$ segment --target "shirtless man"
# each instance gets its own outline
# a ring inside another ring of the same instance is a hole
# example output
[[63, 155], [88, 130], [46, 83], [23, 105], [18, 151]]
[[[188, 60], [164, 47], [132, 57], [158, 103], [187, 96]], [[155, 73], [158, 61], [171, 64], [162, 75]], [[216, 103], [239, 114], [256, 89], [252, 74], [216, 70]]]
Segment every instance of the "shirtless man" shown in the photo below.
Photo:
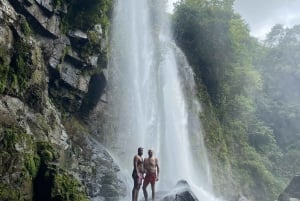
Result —
[[149, 183], [151, 183], [152, 196], [152, 200], [154, 201], [155, 197], [155, 182], [158, 181], [159, 175], [159, 167], [157, 158], [153, 156], [153, 150], [150, 149], [148, 152], [149, 157], [144, 160], [144, 169], [146, 174], [143, 185], [143, 189], [145, 200], [146, 201], [148, 201], [148, 194], [146, 189]]
[[143, 171], [143, 159], [142, 157], [143, 153], [143, 149], [144, 148], [140, 147], [138, 149], [138, 154], [134, 156], [133, 163], [133, 168], [132, 177], [134, 181], [134, 186], [132, 192], [132, 201], [138, 201], [138, 194], [140, 187], [142, 183], [144, 169]]

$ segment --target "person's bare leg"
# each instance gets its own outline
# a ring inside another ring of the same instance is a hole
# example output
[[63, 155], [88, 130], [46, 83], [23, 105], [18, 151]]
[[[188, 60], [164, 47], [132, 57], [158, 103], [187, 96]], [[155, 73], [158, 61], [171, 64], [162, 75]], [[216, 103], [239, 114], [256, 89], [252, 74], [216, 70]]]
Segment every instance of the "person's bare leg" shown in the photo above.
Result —
[[155, 183], [152, 184], [151, 182], [152, 197], [152, 201], [156, 200], [155, 199]]
[[142, 187], [143, 190], [145, 201], [148, 201], [148, 194], [146, 189], [148, 184], [147, 185], [143, 185], [143, 189]]
[[135, 190], [133, 186], [132, 193], [132, 201], [134, 201], [135, 194], [134, 196], [135, 193]]
[[138, 201], [138, 195], [140, 187], [138, 185], [137, 187], [133, 187], [132, 194], [132, 201]]
[[135, 187], [133, 187], [132, 192], [132, 201], [135, 201]]
[[135, 199], [135, 201], [139, 201], [138, 200], [139, 186], [136, 190]]

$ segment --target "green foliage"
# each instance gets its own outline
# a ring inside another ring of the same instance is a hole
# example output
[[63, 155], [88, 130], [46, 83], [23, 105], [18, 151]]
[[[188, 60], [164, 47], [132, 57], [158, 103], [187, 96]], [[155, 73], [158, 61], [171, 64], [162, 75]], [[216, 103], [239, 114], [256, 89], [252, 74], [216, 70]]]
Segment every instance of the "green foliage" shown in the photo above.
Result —
[[[241, 183], [248, 184], [250, 189], [251, 189], [253, 197], [257, 200], [274, 200], [278, 197], [278, 192], [282, 192], [283, 186], [278, 181], [263, 164], [264, 163], [257, 160], [249, 160], [241, 163], [239, 168], [237, 169], [244, 171], [246, 175], [247, 176], [243, 175], [242, 179], [249, 178], [250, 183], [244, 180], [241, 180], [240, 184]], [[259, 160], [259, 155], [258, 158]]]
[[[87, 34], [88, 35], [88, 39], [89, 41], [85, 45], [81, 47], [81, 52], [80, 50], [81, 56], [81, 57], [86, 58], [91, 55], [100, 54], [102, 52], [101, 43], [101, 38], [96, 31], [89, 30]], [[107, 59], [105, 57], [103, 58], [100, 59], [106, 61]], [[105, 49], [102, 54], [106, 54]]]
[[34, 183], [34, 200], [44, 200], [67, 201], [87, 201], [87, 198], [85, 190], [81, 183], [72, 176], [67, 174], [65, 170], [59, 168], [57, 164], [59, 157], [59, 153], [55, 150], [55, 145], [49, 142], [37, 142], [37, 152], [40, 158], [41, 163], [40, 164], [38, 173], [35, 178]]
[[11, 125], [5, 125], [3, 124], [0, 131], [0, 137], [1, 135], [0, 144], [1, 144], [0, 157], [1, 164], [0, 171], [1, 176], [10, 178], [17, 174], [18, 175], [17, 179], [13, 179], [8, 181], [4, 180], [0, 181], [0, 200], [29, 200], [31, 195], [32, 187], [32, 180], [37, 174], [40, 165], [39, 158], [36, 153], [36, 147], [32, 136], [28, 134], [21, 128]]
[[40, 159], [37, 155], [33, 154], [27, 154], [25, 157], [25, 166], [26, 168], [30, 174], [32, 178], [35, 178], [37, 175], [40, 165]]
[[296, 140], [300, 140], [298, 133], [300, 133], [300, 127], [299, 123], [300, 117], [300, 107], [299, 103], [300, 97], [300, 93], [298, 87], [300, 83], [300, 68], [299, 64], [300, 56], [300, 43], [299, 39], [300, 31], [300, 25], [290, 29], [284, 29], [281, 25], [276, 25], [269, 34], [266, 43], [269, 48], [265, 52], [258, 62], [257, 68], [262, 74], [264, 81], [263, 91], [260, 99], [257, 99], [257, 104], [259, 108], [257, 115], [273, 129], [277, 141], [281, 148], [285, 149], [290, 144]]
[[58, 201], [86, 201], [88, 200], [85, 192], [81, 189], [81, 185], [76, 179], [69, 175], [63, 174], [56, 174], [54, 178], [54, 185], [51, 194], [52, 199]]
[[73, 29], [80, 29], [86, 31], [92, 28], [96, 24], [100, 23], [105, 30], [108, 27], [109, 23], [109, 16], [111, 11], [112, 5], [112, 0], [70, 0], [70, 2], [68, 8], [68, 14], [66, 18], [66, 21], [69, 27]]
[[29, 81], [31, 77], [32, 73], [31, 67], [32, 63], [31, 58], [31, 47], [27, 42], [23, 41], [21, 39], [16, 42], [14, 49], [14, 53], [10, 67], [8, 75], [8, 84], [6, 85], [8, 94], [13, 94], [19, 96], [23, 96], [27, 89], [29, 85]]
[[52, 143], [48, 142], [39, 142], [35, 143], [32, 136], [28, 135], [23, 129], [16, 127], [1, 127], [0, 132], [0, 141], [1, 145], [0, 158], [1, 163], [0, 174], [5, 175], [13, 174], [16, 167], [20, 173], [19, 180], [21, 181], [12, 182], [8, 184], [4, 181], [0, 181], [0, 200], [6, 201], [29, 200], [28, 195], [33, 190], [34, 196], [34, 200], [40, 200], [75, 201], [88, 201], [86, 194], [85, 189], [76, 179], [69, 175], [68, 176], [64, 170], [58, 168], [53, 162], [58, 162], [59, 154]]
[[64, 0], [53, 0], [52, 2], [54, 7], [57, 8], [63, 5], [64, 4]]
[[6, 49], [3, 45], [0, 45], [0, 93], [3, 93], [6, 87], [7, 83], [7, 79], [9, 70], [9, 66], [8, 59], [9, 55]]
[[300, 68], [299, 64], [300, 44], [299, 38], [300, 34], [300, 26], [298, 25], [292, 28], [285, 29], [282, 25], [277, 25], [272, 28], [265, 42], [265, 48], [263, 52], [256, 62], [256, 68], [261, 74], [264, 82], [261, 93], [259, 95], [256, 99], [256, 104], [258, 108], [256, 114], [266, 126], [268, 126], [273, 133], [273, 139], [281, 149], [281, 155], [272, 154], [270, 158], [274, 164], [272, 168], [275, 174], [284, 181], [288, 181], [292, 177], [299, 171], [299, 160], [294, 160], [299, 157], [299, 148], [300, 136], [299, 138], [300, 128], [299, 122], [300, 120], [300, 107], [299, 103], [300, 97], [299, 86], [300, 75], [299, 77]]
[[[284, 154], [284, 156], [280, 158], [277, 163], [278, 167], [277, 170], [279, 175], [282, 175], [288, 180], [298, 173], [299, 172], [300, 162], [299, 160], [297, 160], [300, 156], [300, 151], [299, 140], [298, 143], [297, 148], [291, 148], [287, 150]], [[293, 146], [292, 144], [291, 146]]]
[[21, 31], [25, 34], [23, 35], [27, 36], [31, 35], [32, 32], [30, 27], [25, 17], [21, 17], [20, 21]]
[[19, 190], [12, 187], [7, 184], [4, 184], [0, 183], [0, 200], [3, 201], [19, 201], [20, 199], [20, 194]]
[[47, 142], [37, 142], [37, 152], [40, 157], [42, 163], [47, 164], [54, 161], [58, 159], [59, 155], [59, 154], [55, 149], [51, 143]]
[[204, 5], [209, 2], [201, 1], [195, 1], [191, 0], [177, 5], [174, 20], [175, 37], [178, 44], [182, 47], [190, 62], [193, 66], [195, 71], [202, 79], [212, 100], [214, 105], [219, 105], [222, 100], [222, 83], [226, 78], [225, 68], [229, 63], [232, 57], [232, 49], [230, 44], [229, 29], [229, 22], [232, 15], [230, 11], [217, 7], [215, 7], [215, 4], [207, 6]]
[[[9, 152], [10, 153], [15, 154], [16, 152], [20, 152], [20, 148], [23, 150], [20, 154], [23, 159], [24, 157], [24, 165], [32, 177], [35, 177], [37, 173], [39, 166], [40, 163], [39, 158], [36, 153], [36, 147], [32, 137], [24, 132], [23, 129], [16, 127], [12, 127], [10, 128], [5, 128], [2, 132], [4, 136], [2, 143], [4, 152], [2, 152], [2, 156], [4, 157], [4, 161], [6, 161], [5, 158], [5, 153]], [[10, 157], [9, 153], [8, 156]], [[19, 147], [18, 149], [16, 148]]]
[[16, 146], [18, 146], [22, 147], [24, 151], [28, 151], [32, 149], [33, 143], [33, 141], [32, 136], [28, 135], [23, 129], [16, 127], [13, 127], [9, 128], [2, 128], [1, 132], [4, 137], [1, 140], [3, 145], [3, 149], [9, 151], [17, 151], [16, 148]]
[[[266, 48], [262, 47], [257, 41], [249, 36], [249, 30], [241, 18], [233, 12], [232, 5], [233, 1], [184, 0], [177, 3], [173, 19], [174, 35], [177, 43], [184, 51], [195, 72], [201, 101], [204, 106], [204, 110], [200, 116], [206, 133], [205, 140], [212, 157], [219, 168], [230, 167], [225, 169], [229, 173], [223, 173], [218, 168], [212, 167], [217, 181], [224, 186], [224, 180], [232, 181], [231, 185], [235, 186], [237, 182], [245, 194], [256, 200], [271, 200], [277, 196], [283, 188], [281, 181], [282, 177], [276, 170], [277, 162], [282, 156], [274, 136], [275, 130], [261, 118], [261, 106], [269, 106], [268, 104], [258, 105], [258, 94], [263, 94], [266, 79], [259, 69], [253, 67], [260, 62], [257, 58], [263, 58], [266, 52]], [[224, 175], [229, 174], [232, 168], [235, 182]], [[226, 189], [216, 189], [226, 196]], [[295, 118], [295, 113], [288, 112], [290, 118]]]

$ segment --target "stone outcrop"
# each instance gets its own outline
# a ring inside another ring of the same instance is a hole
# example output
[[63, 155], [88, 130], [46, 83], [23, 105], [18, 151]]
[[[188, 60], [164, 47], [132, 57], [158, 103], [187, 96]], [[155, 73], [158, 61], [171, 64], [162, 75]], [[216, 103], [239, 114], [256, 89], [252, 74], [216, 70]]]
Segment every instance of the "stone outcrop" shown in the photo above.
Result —
[[[29, 135], [33, 136], [38, 141], [49, 141], [60, 146], [62, 149], [66, 149], [69, 147], [68, 142], [68, 137], [60, 120], [59, 115], [54, 106], [49, 102], [45, 103], [43, 113], [37, 113], [31, 109], [23, 102], [20, 99], [8, 96], [3, 96], [0, 101], [0, 113], [2, 116], [2, 123], [7, 123], [12, 125], [16, 124], [24, 130]], [[51, 121], [51, 125], [46, 123]], [[10, 120], [7, 122], [5, 118]]]
[[48, 65], [52, 68], [55, 69], [61, 61], [61, 58], [63, 58], [65, 53], [64, 52], [69, 46], [70, 48], [70, 43], [69, 38], [65, 36], [62, 36], [57, 39], [53, 40], [45, 39], [43, 41], [42, 39], [44, 52], [47, 58], [49, 58], [48, 63], [49, 61]]
[[73, 39], [76, 40], [84, 42], [88, 42], [88, 38], [87, 34], [80, 30], [77, 30], [73, 31], [69, 31], [68, 36]]
[[12, 23], [17, 19], [17, 14], [13, 8], [9, 3], [7, 0], [4, 0], [0, 2], [0, 19], [3, 20], [6, 18], [7, 22]]
[[55, 5], [53, 0], [0, 0], [0, 7], [0, 158], [0, 200], [34, 200], [60, 200], [67, 196], [75, 196], [73, 200], [112, 200], [116, 201], [125, 194], [126, 188], [118, 166], [103, 146], [88, 136], [93, 128], [83, 122], [88, 120], [90, 113], [94, 113], [95, 107], [104, 104], [100, 99], [105, 96], [106, 78], [103, 68], [106, 68], [106, 44], [105, 31], [99, 23], [92, 28], [93, 40], [89, 32], [78, 29], [67, 31], [67, 35], [61, 31], [61, 19], [67, 14], [66, 5]]
[[296, 201], [300, 200], [300, 173], [298, 173], [292, 180], [283, 193], [281, 193], [278, 199], [278, 201]]
[[60, 35], [61, 32], [59, 27], [61, 19], [60, 18], [58, 15], [54, 14], [51, 13], [50, 16], [46, 16], [40, 8], [36, 3], [34, 3], [28, 6], [24, 6], [24, 8], [27, 12], [28, 16], [29, 15], [41, 25], [45, 30], [49, 32], [49, 34], [56, 38]]
[[50, 0], [35, 0], [35, 2], [41, 6], [46, 9], [50, 12], [53, 12], [54, 10], [52, 3], [54, 3]]
[[197, 197], [195, 196], [190, 187], [188, 183], [184, 180], [180, 180], [172, 190], [165, 196], [158, 200], [163, 201], [172, 201], [177, 200], [194, 201], [199, 201]]
[[[126, 186], [121, 176], [120, 169], [106, 150], [100, 143], [95, 140], [87, 137], [84, 141], [85, 155], [84, 160], [79, 160], [78, 163], [79, 171], [79, 175], [84, 175], [83, 179], [85, 184], [88, 188], [88, 194], [92, 200], [96, 200], [117, 201], [120, 197], [124, 197], [126, 193]], [[76, 166], [73, 165], [75, 170], [76, 170]]]
[[88, 87], [91, 76], [89, 75], [82, 75], [82, 74], [81, 70], [74, 68], [74, 67], [71, 63], [67, 62], [63, 62], [58, 68], [60, 73], [60, 77], [64, 82], [68, 84], [72, 87], [81, 91], [84, 93], [87, 93], [88, 91]]

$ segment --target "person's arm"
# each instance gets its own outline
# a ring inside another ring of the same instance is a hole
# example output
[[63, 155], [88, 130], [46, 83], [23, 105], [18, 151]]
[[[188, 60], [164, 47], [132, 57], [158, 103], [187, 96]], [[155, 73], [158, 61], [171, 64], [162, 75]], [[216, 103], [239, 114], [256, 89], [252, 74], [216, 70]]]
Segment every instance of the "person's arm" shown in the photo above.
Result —
[[147, 174], [148, 162], [147, 158], [145, 158], [143, 164], [143, 173], [146, 174]]
[[159, 177], [159, 173], [160, 171], [157, 157], [156, 160], [156, 166], [157, 172], [157, 176], [156, 180], [158, 181]]
[[133, 164], [134, 162], [134, 167], [137, 173], [139, 173], [139, 170], [137, 165], [138, 163], [138, 158], [136, 155], [134, 158]]

